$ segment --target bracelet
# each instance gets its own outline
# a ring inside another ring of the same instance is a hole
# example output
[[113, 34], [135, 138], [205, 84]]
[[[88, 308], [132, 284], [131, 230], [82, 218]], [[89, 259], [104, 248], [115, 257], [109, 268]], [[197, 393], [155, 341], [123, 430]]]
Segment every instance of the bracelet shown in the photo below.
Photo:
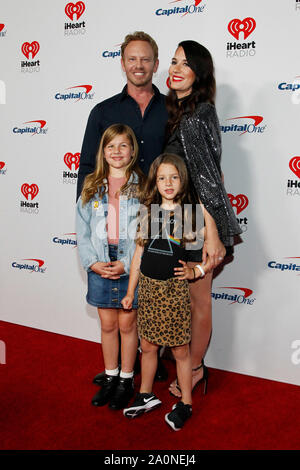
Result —
[[201, 265], [197, 265], [194, 267], [198, 268], [201, 274], [200, 277], [201, 278], [205, 277], [205, 272]]

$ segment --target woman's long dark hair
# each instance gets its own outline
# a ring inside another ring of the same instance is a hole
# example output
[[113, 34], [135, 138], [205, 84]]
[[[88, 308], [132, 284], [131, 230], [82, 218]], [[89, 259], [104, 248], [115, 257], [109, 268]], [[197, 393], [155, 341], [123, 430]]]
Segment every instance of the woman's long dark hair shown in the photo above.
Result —
[[188, 109], [192, 115], [198, 102], [208, 102], [214, 105], [216, 89], [216, 84], [214, 74], [214, 67], [212, 58], [210, 52], [202, 45], [192, 40], [187, 40], [179, 43], [178, 46], [183, 48], [188, 64], [195, 74], [196, 76], [195, 80], [192, 86], [192, 91], [190, 95], [184, 99], [183, 103], [179, 102], [175, 91], [170, 89], [166, 99], [166, 104], [169, 116], [166, 131], [166, 139], [170, 136], [179, 124], [180, 121], [185, 110]]

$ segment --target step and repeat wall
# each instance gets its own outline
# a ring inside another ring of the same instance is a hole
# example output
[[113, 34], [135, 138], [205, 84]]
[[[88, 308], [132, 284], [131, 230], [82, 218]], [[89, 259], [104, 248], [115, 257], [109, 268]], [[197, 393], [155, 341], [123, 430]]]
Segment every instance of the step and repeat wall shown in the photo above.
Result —
[[[120, 45], [128, 32], [144, 30], [154, 37], [159, 46], [160, 66], [153, 80], [163, 93], [167, 93], [168, 65], [180, 40], [193, 39], [203, 44], [211, 51], [215, 65], [217, 85], [217, 105], [223, 144], [222, 166], [227, 191], [243, 233], [235, 248], [234, 259], [225, 263], [215, 276], [212, 289], [213, 307], [213, 334], [205, 362], [213, 367], [300, 385], [300, 326], [299, 303], [300, 262], [299, 239], [300, 151], [299, 133], [300, 103], [300, 67], [298, 50], [300, 41], [300, 2], [295, 0], [253, 0], [249, 2], [238, 0], [135, 0], [121, 1], [89, 0], [74, 2], [55, 0], [48, 2], [34, 0], [12, 1], [2, 3], [0, 13], [0, 51], [1, 55], [0, 88], [1, 138], [0, 159], [1, 223], [0, 241], [1, 261], [1, 320], [100, 343], [100, 327], [96, 309], [86, 305], [86, 274], [80, 266], [76, 244], [75, 213], [76, 186], [82, 140], [89, 112], [99, 102], [121, 91], [127, 80], [120, 67]], [[10, 345], [6, 345], [8, 362]]]

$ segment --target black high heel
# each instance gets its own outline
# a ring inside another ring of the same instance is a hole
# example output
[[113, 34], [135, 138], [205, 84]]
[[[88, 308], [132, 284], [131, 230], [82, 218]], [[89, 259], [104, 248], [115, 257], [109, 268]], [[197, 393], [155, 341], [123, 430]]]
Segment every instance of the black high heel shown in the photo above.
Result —
[[203, 384], [203, 394], [204, 396], [207, 392], [208, 376], [209, 374], [208, 369], [205, 365], [204, 362], [203, 358], [201, 364], [197, 367], [192, 369], [193, 372], [195, 372], [203, 368], [203, 377], [197, 382], [196, 383], [193, 388], [192, 391], [194, 391], [196, 387], [198, 387], [202, 382]]
[[[195, 372], [203, 368], [203, 377], [197, 382], [196, 383], [192, 389], [192, 392], [201, 384], [203, 383], [203, 394], [204, 396], [207, 392], [208, 377], [209, 375], [208, 368], [205, 366], [203, 358], [201, 364], [195, 368], [192, 369], [192, 372]], [[181, 390], [176, 377], [175, 383], [175, 387], [181, 394]], [[170, 391], [169, 391], [171, 395], [177, 398], [179, 397]]]

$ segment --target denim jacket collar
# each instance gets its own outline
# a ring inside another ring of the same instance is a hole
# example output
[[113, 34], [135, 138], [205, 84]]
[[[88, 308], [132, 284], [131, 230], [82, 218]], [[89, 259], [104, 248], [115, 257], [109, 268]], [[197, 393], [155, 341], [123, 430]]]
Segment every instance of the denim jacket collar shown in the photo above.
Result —
[[[137, 184], [138, 182], [138, 176], [135, 172], [131, 172], [133, 173], [131, 174], [129, 179], [128, 182], [129, 183]], [[103, 180], [104, 185], [105, 184], [107, 184], [107, 180], [105, 177]], [[106, 190], [107, 192], [107, 187]]]

